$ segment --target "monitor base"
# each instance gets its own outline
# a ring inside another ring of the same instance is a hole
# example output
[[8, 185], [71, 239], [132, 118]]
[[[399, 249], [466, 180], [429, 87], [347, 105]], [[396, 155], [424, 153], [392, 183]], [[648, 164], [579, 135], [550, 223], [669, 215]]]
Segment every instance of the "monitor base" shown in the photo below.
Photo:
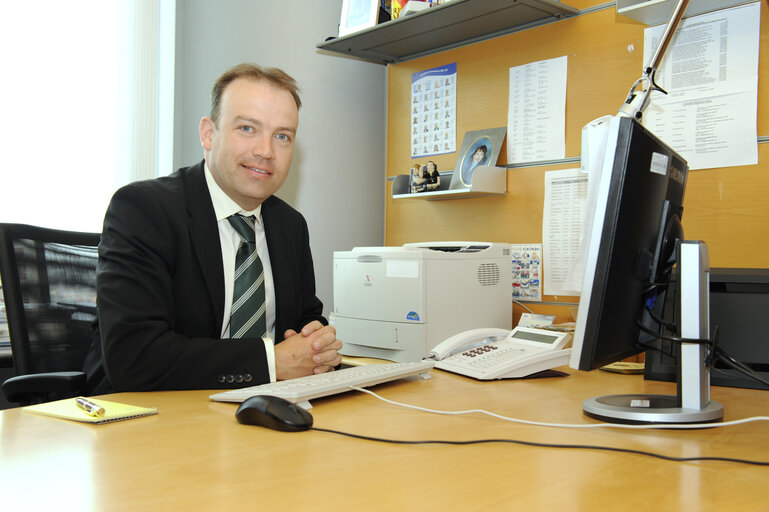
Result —
[[583, 402], [583, 410], [586, 415], [599, 420], [614, 423], [647, 424], [680, 424], [716, 422], [722, 420], [724, 408], [720, 402], [712, 401], [702, 409], [684, 408], [679, 406], [679, 398], [673, 395], [625, 394], [623, 395], [609, 395], [588, 399]]

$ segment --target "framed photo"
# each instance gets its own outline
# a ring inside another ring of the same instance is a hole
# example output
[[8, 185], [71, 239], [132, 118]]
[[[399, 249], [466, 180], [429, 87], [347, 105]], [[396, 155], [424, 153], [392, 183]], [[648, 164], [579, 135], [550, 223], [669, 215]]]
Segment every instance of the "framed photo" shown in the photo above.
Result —
[[354, 32], [375, 26], [377, 24], [380, 5], [380, 0], [343, 0], [339, 30], [340, 37]]
[[506, 131], [505, 127], [473, 131], [465, 133], [450, 185], [450, 190], [471, 188], [473, 175], [477, 167], [481, 165], [495, 165], [499, 156]]

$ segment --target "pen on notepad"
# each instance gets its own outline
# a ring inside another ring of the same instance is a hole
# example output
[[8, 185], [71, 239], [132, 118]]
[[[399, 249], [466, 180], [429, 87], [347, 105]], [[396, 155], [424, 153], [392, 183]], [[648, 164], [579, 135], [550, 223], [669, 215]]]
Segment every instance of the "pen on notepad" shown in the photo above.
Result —
[[84, 411], [88, 415], [96, 417], [102, 417], [105, 413], [105, 409], [97, 404], [90, 401], [86, 399], [78, 396], [75, 400], [78, 407]]

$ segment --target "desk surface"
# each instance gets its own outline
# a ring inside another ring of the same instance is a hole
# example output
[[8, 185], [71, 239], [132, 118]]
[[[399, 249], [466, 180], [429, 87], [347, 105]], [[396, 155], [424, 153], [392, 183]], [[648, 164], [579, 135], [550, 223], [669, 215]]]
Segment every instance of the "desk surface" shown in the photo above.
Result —
[[[763, 510], [767, 505], [769, 468], [719, 462], [676, 463], [633, 454], [496, 444], [464, 446], [380, 444], [321, 432], [283, 433], [236, 423], [236, 404], [210, 402], [207, 391], [116, 393], [108, 399], [159, 408], [159, 415], [102, 425], [91, 425], [39, 416], [16, 409], [0, 413], [0, 499], [5, 510], [10, 500], [22, 499], [27, 510], [66, 509], [69, 502], [74, 510], [420, 510], [588, 510]], [[398, 408], [361, 393], [354, 392], [313, 401], [315, 426], [368, 435], [402, 439], [446, 439], [511, 438], [529, 441], [617, 446], [678, 456], [721, 456], [769, 460], [769, 425], [762, 423], [694, 431], [571, 430], [515, 425], [484, 416], [443, 416]], [[601, 394], [637, 392], [672, 393], [674, 384], [644, 381], [641, 376], [572, 372], [568, 377], [511, 381], [478, 382], [434, 369], [430, 380], [414, 378], [375, 387], [385, 397], [427, 407], [454, 410], [483, 408], [500, 414], [547, 422], [590, 423], [581, 411], [582, 399]], [[724, 404], [727, 420], [769, 412], [769, 391], [713, 387], [712, 396]]]

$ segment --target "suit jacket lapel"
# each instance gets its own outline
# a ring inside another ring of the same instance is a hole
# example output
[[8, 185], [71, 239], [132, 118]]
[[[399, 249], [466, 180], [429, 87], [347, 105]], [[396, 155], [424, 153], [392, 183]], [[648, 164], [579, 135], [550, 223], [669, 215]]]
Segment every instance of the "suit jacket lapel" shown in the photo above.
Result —
[[289, 246], [287, 240], [285, 227], [274, 213], [272, 206], [275, 201], [274, 197], [269, 197], [262, 205], [261, 215], [264, 223], [265, 235], [269, 253], [275, 296], [276, 320], [276, 341], [281, 341], [286, 327], [281, 321], [286, 317], [284, 300], [286, 300], [285, 290], [290, 289], [289, 285], [286, 281], [288, 274], [284, 259], [279, 256], [285, 252]]
[[223, 321], [224, 299], [224, 284], [221, 243], [213, 206], [205, 179], [203, 161], [187, 169], [183, 176], [188, 214], [188, 226], [193, 249], [200, 264], [202, 273], [215, 308], [216, 325], [221, 326]]

